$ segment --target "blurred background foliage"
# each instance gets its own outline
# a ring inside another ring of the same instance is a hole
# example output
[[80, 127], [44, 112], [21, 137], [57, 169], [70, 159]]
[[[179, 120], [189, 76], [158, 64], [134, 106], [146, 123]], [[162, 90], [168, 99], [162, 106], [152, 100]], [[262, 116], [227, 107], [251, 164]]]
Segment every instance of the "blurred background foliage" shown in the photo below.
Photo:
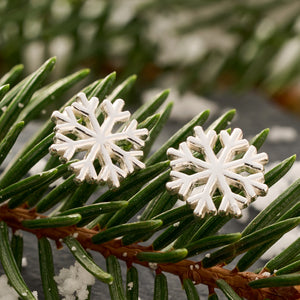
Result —
[[217, 90], [250, 91], [254, 90], [300, 114], [300, 0], [249, 0], [245, 1], [231, 0], [85, 0], [0, 0], [0, 68], [2, 75], [16, 64], [24, 63], [27, 68], [24, 72], [28, 75], [50, 56], [57, 55], [58, 62], [53, 80], [81, 68], [91, 67], [93, 77], [99, 78], [116, 69], [120, 81], [134, 73], [138, 75], [139, 81], [138, 88], [135, 92], [135, 100], [140, 96], [140, 91], [148, 88], [175, 86], [182, 93], [188, 90], [200, 95], [208, 95]]

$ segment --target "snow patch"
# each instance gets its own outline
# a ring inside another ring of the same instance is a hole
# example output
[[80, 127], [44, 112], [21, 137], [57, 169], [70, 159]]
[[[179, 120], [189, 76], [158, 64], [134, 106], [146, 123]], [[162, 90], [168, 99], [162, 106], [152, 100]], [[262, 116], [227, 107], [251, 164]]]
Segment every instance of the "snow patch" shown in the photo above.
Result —
[[[0, 275], [0, 300], [18, 300], [19, 298], [19, 296], [17, 292], [8, 284], [8, 280], [6, 275], [2, 275], [1, 277]], [[34, 297], [38, 300], [38, 293], [35, 291], [32, 292], [32, 293]], [[28, 292], [24, 291], [22, 294], [23, 296], [27, 296]]]
[[16, 230], [14, 233], [15, 236], [23, 237], [22, 231], [20, 230]]
[[43, 171], [46, 165], [47, 161], [46, 159], [42, 159], [39, 161], [30, 169], [29, 174], [33, 175], [39, 173]]
[[[172, 88], [170, 92], [169, 99], [171, 99], [174, 104], [171, 114], [171, 119], [181, 122], [185, 122], [193, 118], [196, 114], [196, 112], [200, 112], [209, 109], [212, 114], [218, 111], [218, 107], [214, 102], [193, 93], [189, 92], [182, 94], [175, 88]], [[147, 102], [157, 96], [162, 90], [157, 89], [153, 89], [144, 93], [143, 98], [143, 102]], [[168, 86], [170, 83], [165, 84]]]
[[158, 265], [156, 264], [158, 263], [149, 262], [148, 264], [150, 269], [151, 268], [152, 270], [156, 270]]
[[275, 143], [290, 142], [294, 142], [297, 138], [298, 134], [296, 129], [292, 127], [275, 126], [271, 128], [270, 127], [270, 132], [268, 137], [268, 141]]
[[129, 291], [133, 289], [134, 283], [133, 282], [129, 282], [127, 285]]
[[63, 300], [74, 300], [76, 299], [81, 300], [85, 300], [88, 296], [88, 292], [87, 287], [95, 284], [95, 278], [88, 272], [76, 261], [74, 265], [71, 265], [69, 269], [65, 268], [61, 269], [58, 276], [54, 276], [54, 279], [58, 285], [58, 289], [60, 294], [64, 297]]
[[16, 291], [9, 285], [8, 284], [7, 276], [6, 275], [2, 275], [0, 278], [0, 300], [18, 300], [18, 295]]
[[21, 264], [23, 268], [24, 267], [27, 267], [28, 264], [27, 259], [28, 258], [24, 257], [23, 256]]

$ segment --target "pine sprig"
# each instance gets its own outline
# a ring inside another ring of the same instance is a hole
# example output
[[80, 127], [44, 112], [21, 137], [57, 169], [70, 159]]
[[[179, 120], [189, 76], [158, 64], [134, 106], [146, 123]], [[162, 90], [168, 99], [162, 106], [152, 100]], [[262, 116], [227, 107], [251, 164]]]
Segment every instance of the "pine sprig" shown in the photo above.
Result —
[[[299, 257], [291, 257], [297, 249], [299, 241], [287, 246], [286, 250], [268, 262], [259, 274], [243, 271], [284, 234], [300, 224], [298, 199], [300, 183], [298, 179], [254, 219], [242, 233], [230, 233], [219, 235], [218, 232], [233, 216], [206, 216], [202, 219], [195, 217], [192, 208], [187, 205], [175, 207], [177, 197], [168, 193], [165, 188], [171, 172], [165, 151], [170, 147], [176, 147], [192, 133], [195, 126], [203, 125], [218, 132], [225, 129], [230, 132], [228, 126], [235, 113], [232, 109], [211, 124], [206, 124], [209, 112], [201, 112], [177, 132], [163, 145], [152, 154], [151, 148], [169, 116], [172, 104], [162, 107], [168, 97], [168, 91], [164, 91], [139, 108], [132, 116], [151, 132], [146, 141], [147, 150], [143, 158], [147, 168], [135, 172], [122, 181], [119, 188], [107, 189], [104, 184], [83, 184], [79, 186], [73, 181], [74, 177], [68, 169], [69, 164], [61, 164], [58, 159], [51, 157], [43, 171], [29, 176], [28, 171], [47, 155], [53, 136], [52, 131], [54, 124], [48, 119], [38, 133], [5, 168], [0, 178], [0, 235], [0, 261], [10, 283], [22, 299], [34, 299], [20, 272], [21, 265], [23, 239], [15, 234], [18, 229], [29, 232], [38, 237], [41, 277], [45, 298], [51, 299], [50, 288], [53, 292], [53, 298], [58, 299], [58, 290], [54, 279], [52, 252], [48, 239], [55, 241], [57, 245], [65, 244], [70, 250], [75, 259], [89, 272], [103, 282], [108, 283], [112, 299], [136, 299], [143, 285], [135, 265], [140, 265], [155, 271], [156, 276], [153, 291], [155, 299], [167, 299], [168, 281], [165, 272], [175, 275], [181, 280], [188, 299], [199, 299], [194, 285], [207, 284], [211, 300], [216, 296], [214, 290], [218, 288], [228, 297], [235, 299], [242, 297], [249, 299], [276, 299], [281, 296], [288, 300], [300, 297], [299, 276], [291, 273], [299, 271]], [[55, 60], [50, 59], [34, 73], [16, 85], [16, 78], [21, 68], [15, 68], [0, 81], [4, 84], [9, 80], [11, 91], [4, 85], [1, 105], [7, 106], [0, 118], [0, 129], [2, 133], [0, 144], [0, 163], [4, 162], [9, 151], [25, 125], [40, 113], [50, 98], [56, 103], [55, 99], [88, 74], [87, 70], [80, 71], [54, 83], [42, 87], [42, 82], [51, 70]], [[96, 96], [102, 101], [105, 97], [113, 101], [125, 95], [132, 86], [136, 78], [132, 76], [114, 88], [116, 74], [112, 73], [82, 89], [88, 97]], [[292, 155], [265, 174], [265, 183], [270, 186], [275, 184], [291, 167], [296, 159]], [[86, 249], [99, 252], [106, 258], [107, 270], [95, 263]], [[268, 129], [259, 133], [250, 143], [258, 149], [266, 141]], [[127, 281], [125, 290], [120, 269], [119, 261], [125, 261], [127, 266]], [[223, 267], [236, 257], [240, 254], [244, 254], [233, 271]], [[216, 206], [220, 205], [220, 196], [217, 191], [212, 197]], [[222, 146], [219, 139], [213, 150], [218, 153]], [[205, 251], [211, 252], [201, 260], [196, 256]], [[75, 101], [75, 96], [71, 98], [59, 111]], [[13, 233], [10, 244], [8, 232], [10, 227]], [[103, 122], [103, 117], [99, 110], [98, 121]], [[96, 200], [91, 204], [91, 195], [97, 195]], [[266, 272], [275, 272], [267, 277]], [[49, 191], [50, 184], [56, 186]], [[155, 240], [149, 238], [156, 233]]]

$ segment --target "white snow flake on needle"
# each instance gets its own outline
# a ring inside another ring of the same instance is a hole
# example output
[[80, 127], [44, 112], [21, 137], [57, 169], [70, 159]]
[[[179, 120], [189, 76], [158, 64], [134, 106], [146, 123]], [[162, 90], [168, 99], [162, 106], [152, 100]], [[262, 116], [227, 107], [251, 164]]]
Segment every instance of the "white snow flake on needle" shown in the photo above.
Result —
[[[268, 189], [267, 185], [264, 184], [263, 165], [268, 161], [268, 157], [266, 153], [257, 154], [257, 150], [253, 145], [249, 146], [248, 140], [242, 139], [242, 131], [238, 128], [234, 129], [230, 136], [226, 130], [221, 131], [219, 137], [222, 149], [216, 154], [213, 150], [217, 143], [218, 135], [214, 130], [208, 130], [206, 134], [200, 125], [194, 128], [195, 136], [188, 137], [187, 141], [180, 144], [178, 150], [170, 148], [167, 153], [171, 161], [172, 170], [170, 175], [172, 180], [166, 184], [167, 189], [174, 193], [178, 193], [181, 198], [187, 201], [194, 210], [194, 215], [204, 217], [207, 213], [212, 214], [220, 213], [223, 214], [231, 214], [238, 217], [241, 216], [241, 209], [245, 207], [259, 195], [265, 195]], [[213, 199], [216, 189], [223, 196], [217, 212]]]
[[[144, 164], [138, 159], [143, 156], [143, 151], [139, 150], [144, 146], [144, 140], [148, 133], [147, 129], [137, 129], [138, 122], [134, 119], [120, 131], [116, 131], [115, 124], [129, 122], [130, 115], [129, 111], [122, 111], [124, 104], [123, 99], [117, 99], [113, 104], [108, 100], [104, 100], [100, 105], [100, 109], [104, 115], [104, 122], [100, 125], [97, 119], [96, 112], [99, 102], [98, 98], [92, 97], [89, 101], [84, 93], [79, 93], [76, 101], [72, 105], [65, 108], [63, 112], [55, 111], [52, 115], [52, 119], [56, 122], [54, 143], [50, 148], [51, 153], [59, 155], [62, 161], [67, 162], [74, 156], [76, 152], [86, 152], [84, 158], [71, 164], [70, 167], [76, 175], [76, 182], [82, 182], [85, 180], [89, 182], [100, 182], [104, 181], [113, 186], [118, 187], [120, 184], [120, 178], [124, 178], [131, 173], [137, 168], [144, 168]], [[97, 173], [94, 163], [97, 159], [102, 169]]]

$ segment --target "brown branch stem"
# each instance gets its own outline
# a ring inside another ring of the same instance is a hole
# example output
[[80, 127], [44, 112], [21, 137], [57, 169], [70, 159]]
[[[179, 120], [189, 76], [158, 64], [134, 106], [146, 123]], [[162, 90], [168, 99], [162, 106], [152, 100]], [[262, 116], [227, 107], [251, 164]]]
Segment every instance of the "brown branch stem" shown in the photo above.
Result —
[[[280, 287], [253, 289], [247, 284], [251, 281], [266, 277], [263, 275], [250, 272], [243, 272], [233, 271], [226, 269], [221, 266], [216, 266], [209, 268], [203, 268], [200, 262], [196, 262], [186, 259], [176, 263], [157, 264], [156, 272], [167, 272], [178, 276], [182, 280], [186, 278], [190, 279], [196, 284], [206, 284], [212, 291], [216, 286], [216, 279], [224, 279], [242, 298], [251, 299], [300, 299], [300, 286], [286, 287]], [[84, 248], [93, 250], [99, 252], [105, 257], [110, 255], [114, 255], [119, 259], [125, 261], [127, 265], [136, 264], [142, 265], [149, 268], [154, 267], [147, 262], [138, 261], [136, 254], [142, 251], [154, 251], [151, 246], [142, 246], [138, 244], [134, 244], [127, 246], [122, 245], [121, 240], [117, 239], [101, 244], [93, 244], [90, 238], [97, 233], [97, 230], [92, 230], [82, 227], [73, 226], [56, 228], [30, 229], [23, 226], [21, 222], [24, 220], [33, 219], [44, 216], [37, 213], [35, 211], [22, 208], [9, 209], [6, 204], [0, 206], [0, 220], [4, 221], [14, 230], [22, 230], [33, 233], [37, 238], [46, 237], [55, 241], [57, 245], [61, 245], [61, 239], [74, 233], [78, 234], [77, 239]]]

